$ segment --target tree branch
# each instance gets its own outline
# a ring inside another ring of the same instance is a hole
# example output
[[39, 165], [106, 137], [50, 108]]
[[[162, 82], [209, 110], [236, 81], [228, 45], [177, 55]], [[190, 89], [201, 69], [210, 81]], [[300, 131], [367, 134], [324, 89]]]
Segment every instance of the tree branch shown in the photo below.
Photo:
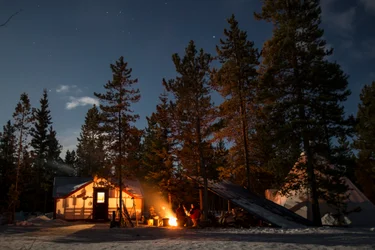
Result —
[[22, 9], [18, 11], [13, 14], [2, 24], [0, 24], [0, 27], [3, 27], [7, 25], [7, 23], [9, 23], [11, 19], [22, 11]]

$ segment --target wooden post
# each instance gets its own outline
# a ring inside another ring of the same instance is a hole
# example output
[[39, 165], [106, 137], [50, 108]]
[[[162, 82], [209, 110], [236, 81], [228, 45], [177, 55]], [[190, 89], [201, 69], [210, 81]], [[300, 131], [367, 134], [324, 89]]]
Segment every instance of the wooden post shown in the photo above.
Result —
[[228, 212], [231, 212], [231, 204], [229, 199], [227, 203], [228, 203]]

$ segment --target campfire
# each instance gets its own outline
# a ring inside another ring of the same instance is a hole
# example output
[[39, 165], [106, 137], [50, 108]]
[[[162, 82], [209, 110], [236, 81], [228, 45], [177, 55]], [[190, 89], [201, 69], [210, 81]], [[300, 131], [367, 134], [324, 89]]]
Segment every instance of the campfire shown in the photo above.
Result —
[[[177, 218], [175, 217], [174, 216], [172, 212], [165, 212], [166, 216], [163, 219], [163, 226], [177, 226]], [[167, 209], [164, 207], [161, 208], [165, 211]], [[166, 225], [164, 225], [164, 221], [167, 221]]]
[[151, 219], [148, 221], [148, 225], [158, 226], [169, 227], [167, 226], [175, 227], [179, 224], [177, 224], [177, 219], [174, 214], [172, 210], [166, 208], [165, 206], [161, 207], [162, 213], [153, 217], [153, 219]]

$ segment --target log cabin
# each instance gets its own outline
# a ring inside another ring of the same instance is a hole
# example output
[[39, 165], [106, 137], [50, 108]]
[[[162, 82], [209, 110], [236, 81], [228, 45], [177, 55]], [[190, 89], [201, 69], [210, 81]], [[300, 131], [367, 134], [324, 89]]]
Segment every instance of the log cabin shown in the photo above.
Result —
[[[107, 178], [66, 177], [55, 177], [53, 190], [54, 204], [54, 218], [66, 220], [111, 220], [113, 212], [117, 211], [119, 207], [119, 198], [120, 190], [117, 184], [117, 180]], [[144, 197], [142, 188], [139, 181], [134, 179], [123, 179], [122, 199], [123, 204], [127, 209], [129, 214], [132, 219], [140, 219], [143, 214], [144, 206]]]

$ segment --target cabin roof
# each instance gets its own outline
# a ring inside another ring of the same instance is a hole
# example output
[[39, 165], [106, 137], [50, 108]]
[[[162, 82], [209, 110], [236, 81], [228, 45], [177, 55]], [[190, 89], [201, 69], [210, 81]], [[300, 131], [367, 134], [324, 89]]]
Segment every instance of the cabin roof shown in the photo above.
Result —
[[[136, 198], [143, 198], [144, 195], [142, 187], [138, 179], [123, 178], [123, 191], [124, 191], [130, 195], [135, 197]], [[112, 178], [112, 181], [111, 181], [114, 185], [115, 183], [117, 188], [118, 187], [117, 185], [118, 181], [116, 178]]]
[[80, 188], [84, 185], [93, 180], [93, 178], [89, 177], [55, 177], [54, 179], [53, 192], [53, 197], [56, 198], [62, 197]]
[[[85, 186], [93, 181], [93, 178], [89, 177], [55, 177], [54, 181], [53, 192], [53, 198], [59, 198], [64, 197], [76, 191]], [[143, 198], [143, 190], [139, 181], [135, 179], [123, 179], [123, 191], [136, 198]], [[117, 187], [117, 181], [113, 179], [109, 181]]]

